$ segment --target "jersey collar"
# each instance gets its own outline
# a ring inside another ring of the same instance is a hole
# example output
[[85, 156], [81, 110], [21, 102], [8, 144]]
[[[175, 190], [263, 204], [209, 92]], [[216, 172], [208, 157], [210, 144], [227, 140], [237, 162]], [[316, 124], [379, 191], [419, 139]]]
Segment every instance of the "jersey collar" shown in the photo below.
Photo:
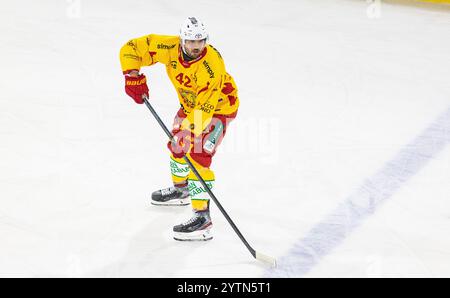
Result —
[[186, 61], [183, 59], [181, 46], [180, 44], [178, 51], [178, 57], [179, 61], [185, 68], [189, 68], [192, 64], [200, 60], [206, 55], [207, 51], [207, 47], [206, 45], [200, 56], [195, 59], [190, 61]]

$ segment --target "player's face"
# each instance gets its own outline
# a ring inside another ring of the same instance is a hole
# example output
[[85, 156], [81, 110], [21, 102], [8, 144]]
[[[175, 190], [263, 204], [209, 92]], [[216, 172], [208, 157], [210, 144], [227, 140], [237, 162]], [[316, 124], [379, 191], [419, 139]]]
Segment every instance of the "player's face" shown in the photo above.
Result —
[[202, 39], [204, 40], [186, 40], [184, 46], [186, 54], [190, 56], [191, 58], [195, 59], [199, 57], [203, 50], [206, 45], [206, 39]]

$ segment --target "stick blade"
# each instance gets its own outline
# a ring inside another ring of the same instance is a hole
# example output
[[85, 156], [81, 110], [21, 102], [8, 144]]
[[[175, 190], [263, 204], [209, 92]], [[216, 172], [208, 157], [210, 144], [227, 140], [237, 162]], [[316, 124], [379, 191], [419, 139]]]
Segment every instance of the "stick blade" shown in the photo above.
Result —
[[260, 261], [269, 265], [273, 268], [275, 268], [277, 266], [276, 259], [272, 257], [268, 256], [258, 252], [256, 252], [255, 258]]

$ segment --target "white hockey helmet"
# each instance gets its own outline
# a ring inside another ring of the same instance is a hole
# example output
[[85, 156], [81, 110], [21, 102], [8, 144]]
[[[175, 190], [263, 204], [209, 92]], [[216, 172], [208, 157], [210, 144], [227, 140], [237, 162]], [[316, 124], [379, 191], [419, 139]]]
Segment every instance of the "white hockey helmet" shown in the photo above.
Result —
[[207, 42], [209, 37], [208, 33], [204, 24], [199, 18], [195, 17], [188, 17], [182, 26], [180, 30], [180, 36], [183, 47], [184, 45], [185, 40], [201, 40], [206, 39], [206, 43]]

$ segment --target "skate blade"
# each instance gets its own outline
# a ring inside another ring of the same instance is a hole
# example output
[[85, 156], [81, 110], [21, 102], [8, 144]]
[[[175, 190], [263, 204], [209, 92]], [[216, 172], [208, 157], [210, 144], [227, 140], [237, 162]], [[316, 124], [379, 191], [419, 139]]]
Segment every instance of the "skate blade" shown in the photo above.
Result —
[[185, 206], [190, 205], [190, 199], [186, 200], [175, 200], [164, 202], [160, 202], [151, 200], [151, 204], [157, 206]]
[[212, 235], [210, 238], [200, 239], [182, 239], [174, 237], [173, 236], [174, 240], [185, 242], [203, 241], [208, 241], [213, 239]]
[[207, 241], [213, 239], [213, 235], [211, 234], [210, 230], [205, 230], [207, 231], [200, 231], [188, 233], [184, 233], [174, 232], [174, 236], [173, 238], [178, 241]]

